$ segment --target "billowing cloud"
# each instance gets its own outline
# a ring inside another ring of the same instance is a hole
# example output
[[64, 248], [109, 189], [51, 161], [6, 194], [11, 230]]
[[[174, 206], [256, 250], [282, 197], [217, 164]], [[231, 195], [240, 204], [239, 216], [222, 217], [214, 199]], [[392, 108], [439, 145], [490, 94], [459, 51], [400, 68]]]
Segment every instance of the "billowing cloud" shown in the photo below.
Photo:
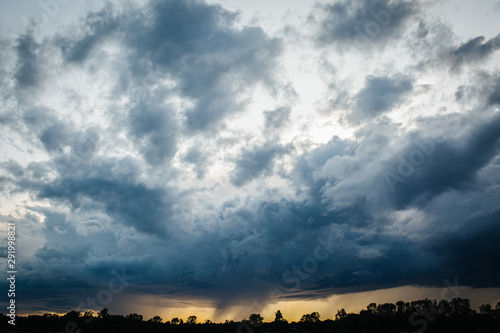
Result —
[[450, 53], [454, 59], [454, 69], [458, 69], [463, 63], [482, 60], [483, 58], [487, 57], [494, 52], [500, 47], [500, 35], [497, 36], [485, 42], [483, 41], [485, 40], [484, 36], [480, 36], [470, 40], [462, 44], [457, 48]]
[[407, 18], [413, 14], [418, 10], [417, 3], [410, 1], [398, 1], [378, 0], [376, 1], [363, 1], [357, 2], [337, 1], [320, 6], [318, 17], [319, 17], [320, 29], [317, 37], [320, 43], [343, 43], [350, 41], [347, 45], [352, 44], [353, 41], [357, 43], [373, 42], [381, 44], [382, 41], [389, 39], [398, 33]]
[[490, 90], [492, 90], [490, 95], [488, 97], [488, 103], [491, 104], [500, 104], [500, 82], [498, 79], [497, 82], [495, 86]]
[[[156, 295], [190, 299], [203, 296], [221, 308], [235, 304], [315, 297], [405, 285], [435, 286], [456, 276], [471, 287], [498, 287], [498, 240], [500, 148], [498, 61], [498, 36], [487, 40], [481, 37], [461, 40], [449, 25], [432, 13], [433, 4], [408, 1], [329, 1], [314, 5], [301, 16], [284, 16], [284, 27], [274, 28], [261, 18], [250, 19], [223, 6], [195, 0], [103, 5], [65, 28], [40, 37], [32, 23], [19, 35], [1, 38], [0, 119], [3, 152], [0, 157], [1, 221], [17, 223], [19, 255], [19, 296], [28, 311], [64, 311], [79, 305], [102, 288], [119, 272], [126, 275], [127, 286], [122, 295]], [[5, 251], [0, 250], [1, 261], [5, 263]]]
[[244, 150], [236, 162], [236, 167], [234, 172], [232, 181], [234, 185], [240, 186], [259, 176], [263, 173], [272, 171], [273, 163], [274, 158], [286, 153], [289, 147], [276, 146], [271, 144], [261, 147], [256, 147], [251, 150]]
[[39, 66], [37, 63], [37, 53], [39, 46], [37, 42], [34, 39], [31, 33], [28, 32], [24, 35], [19, 37], [17, 41], [16, 50], [19, 61], [17, 70], [15, 74], [15, 78], [17, 82], [21, 87], [25, 87], [36, 86], [39, 82], [40, 77]]
[[287, 107], [281, 107], [274, 110], [268, 110], [264, 111], [265, 119], [265, 127], [269, 129], [277, 129], [289, 123], [291, 110]]
[[356, 103], [355, 110], [350, 116], [353, 122], [357, 122], [372, 118], [381, 113], [386, 112], [391, 110], [403, 101], [405, 95], [412, 90], [413, 86], [411, 80], [407, 78], [396, 77], [392, 78], [384, 77], [367, 77], [365, 86], [356, 96]]

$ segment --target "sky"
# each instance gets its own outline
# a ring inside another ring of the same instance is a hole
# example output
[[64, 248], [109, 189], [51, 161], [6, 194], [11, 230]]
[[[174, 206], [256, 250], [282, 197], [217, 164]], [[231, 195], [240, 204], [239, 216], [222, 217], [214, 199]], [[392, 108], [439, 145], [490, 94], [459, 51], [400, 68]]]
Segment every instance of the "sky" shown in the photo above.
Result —
[[298, 320], [303, 313], [319, 311], [323, 318], [333, 318], [339, 307], [356, 313], [371, 302], [468, 297], [474, 307], [500, 302], [500, 112], [500, 2], [379, 0], [264, 1], [231, 0], [99, 1], [44, 0], [0, 3], [0, 189], [0, 224], [2, 243], [0, 262], [7, 268], [7, 224], [16, 223], [17, 313], [64, 313], [73, 309], [143, 314], [146, 319], [159, 314], [164, 320], [192, 315], [217, 321], [246, 319], [252, 313], [261, 313], [268, 321], [279, 308], [288, 320]]

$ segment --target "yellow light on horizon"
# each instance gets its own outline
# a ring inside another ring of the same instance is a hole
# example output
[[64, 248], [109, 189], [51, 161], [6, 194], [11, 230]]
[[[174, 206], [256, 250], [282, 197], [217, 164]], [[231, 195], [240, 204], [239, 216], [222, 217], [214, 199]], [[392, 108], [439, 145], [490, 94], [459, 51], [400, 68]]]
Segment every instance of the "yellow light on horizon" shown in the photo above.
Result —
[[[500, 301], [500, 288], [485, 288], [477, 289], [469, 287], [465, 289], [459, 289], [459, 295], [454, 294], [443, 282], [443, 287], [427, 287], [405, 286], [370, 291], [332, 295], [328, 297], [315, 299], [306, 299], [284, 300], [273, 302], [254, 303], [250, 301], [244, 304], [233, 305], [219, 310], [209, 299], [175, 299], [164, 296], [150, 295], [118, 295], [118, 299], [109, 305], [110, 313], [114, 314], [118, 313], [125, 315], [132, 313], [142, 314], [145, 321], [159, 314], [164, 322], [176, 317], [185, 321], [192, 315], [196, 316], [199, 324], [208, 319], [215, 323], [223, 322], [227, 320], [240, 321], [247, 318], [253, 313], [260, 313], [264, 318], [265, 323], [273, 321], [277, 310], [281, 311], [285, 319], [290, 322], [299, 321], [302, 315], [316, 311], [320, 313], [322, 320], [330, 319], [334, 320], [338, 309], [345, 309], [347, 313], [358, 313], [373, 302], [378, 304], [387, 303], [395, 303], [400, 300], [408, 302], [427, 298], [441, 300], [444, 294], [446, 299], [457, 297], [470, 299], [472, 308], [476, 309], [482, 304], [495, 304]], [[256, 304], [262, 305], [260, 311]]]

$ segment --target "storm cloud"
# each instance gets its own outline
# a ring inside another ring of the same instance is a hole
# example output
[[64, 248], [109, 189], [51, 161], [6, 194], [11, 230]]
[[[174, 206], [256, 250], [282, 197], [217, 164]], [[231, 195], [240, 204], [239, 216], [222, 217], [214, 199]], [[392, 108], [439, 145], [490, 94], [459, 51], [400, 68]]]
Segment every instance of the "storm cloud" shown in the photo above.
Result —
[[19, 296], [26, 311], [64, 311], [77, 306], [89, 295], [106, 286], [114, 271], [126, 272], [128, 286], [123, 296], [154, 295], [191, 298], [205, 297], [221, 308], [246, 301], [273, 302], [272, 292], [280, 289], [282, 299], [318, 298], [340, 293], [409, 285], [437, 286], [456, 276], [470, 287], [500, 287], [497, 240], [500, 235], [500, 135], [498, 63], [499, 36], [461, 38], [432, 12], [433, 6], [412, 1], [328, 1], [310, 5], [309, 11], [278, 28], [211, 1], [169, 1], [120, 4], [110, 3], [83, 14], [66, 28], [40, 37], [36, 23], [30, 23], [19, 35], [2, 37], [0, 58], [2, 62], [0, 124], [3, 132], [0, 165], [1, 223], [17, 223], [19, 248]]

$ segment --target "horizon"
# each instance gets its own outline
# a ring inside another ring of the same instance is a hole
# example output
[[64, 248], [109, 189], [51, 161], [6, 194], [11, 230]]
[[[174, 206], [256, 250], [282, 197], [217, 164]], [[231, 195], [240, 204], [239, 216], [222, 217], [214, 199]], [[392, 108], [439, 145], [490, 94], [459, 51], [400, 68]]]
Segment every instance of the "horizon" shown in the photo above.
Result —
[[[219, 310], [205, 305], [199, 306], [192, 304], [187, 308], [171, 306], [156, 306], [152, 309], [142, 303], [134, 313], [141, 315], [147, 320], [158, 315], [166, 321], [175, 318], [186, 320], [190, 315], [196, 315], [200, 324], [208, 319], [216, 323], [222, 323], [226, 320], [231, 320], [237, 322], [247, 318], [251, 313], [260, 313], [264, 318], [264, 322], [269, 318], [274, 317], [275, 311], [280, 310], [289, 322], [298, 322], [304, 313], [320, 312], [321, 320], [329, 319], [334, 320], [337, 310], [345, 309], [347, 313], [358, 313], [363, 310], [371, 303], [381, 304], [388, 303], [394, 304], [398, 301], [411, 302], [426, 299], [441, 301], [445, 300], [449, 301], [454, 298], [470, 299], [472, 310], [478, 311], [481, 304], [489, 304], [494, 307], [500, 300], [496, 295], [500, 290], [491, 288], [480, 289], [479, 295], [468, 287], [457, 284], [452, 281], [446, 281], [443, 288], [429, 288], [412, 286], [381, 289], [375, 291], [363, 292], [341, 295], [333, 295], [325, 299], [316, 300], [284, 301], [268, 304], [258, 312], [259, 307], [254, 305], [242, 305], [236, 306], [219, 314]], [[27, 313], [18, 313], [23, 316], [34, 315], [42, 315], [46, 313], [56, 314], [62, 316], [70, 311], [57, 313], [48, 311], [42, 311]], [[77, 312], [93, 311], [95, 316], [101, 309], [84, 308], [80, 309], [68, 309]], [[110, 315], [120, 315], [125, 316], [133, 312], [124, 311], [114, 313], [111, 306]], [[364, 305], [364, 300], [372, 300]], [[131, 303], [138, 304], [134, 299]], [[224, 316], [229, 313], [229, 317]], [[203, 315], [207, 312], [211, 313]]]
[[[222, 324], [227, 321], [240, 322], [248, 319], [249, 316], [240, 319], [228, 318], [217, 320], [217, 321], [210, 318], [201, 317], [196, 313], [192, 311], [184, 311], [189, 315], [174, 315], [170, 317], [165, 317], [160, 314], [149, 316], [145, 316], [141, 313], [133, 313], [143, 316], [143, 321], [147, 321], [156, 316], [161, 317], [164, 324], [175, 318], [182, 320], [184, 324], [185, 324], [190, 316], [195, 316], [198, 324], [203, 324], [207, 320], [214, 324]], [[291, 319], [286, 315], [287, 311], [282, 311], [279, 305], [273, 306], [274, 311], [266, 311], [267, 317], [261, 313], [257, 313], [263, 317], [263, 323], [270, 323], [274, 321], [276, 312], [279, 311], [283, 314], [283, 319], [289, 322], [299, 322], [303, 315], [315, 312], [319, 312], [321, 321], [328, 320], [336, 320], [335, 315], [325, 316], [322, 311], [312, 310], [315, 306], [310, 306], [303, 308], [311, 310], [296, 316]], [[347, 314], [357, 314], [366, 309], [372, 304], [374, 303], [378, 305], [389, 303], [395, 304], [398, 302], [370, 302], [370, 303], [356, 311], [350, 311], [342, 307], [337, 308], [333, 311], [327, 311], [336, 314], [338, 310], [345, 310]], [[66, 315], [74, 310], [64, 313], [43, 312], [26, 314], [19, 314], [22, 316], [26, 317], [30, 315], [37, 315], [42, 316], [46, 314], [53, 314], [61, 317]], [[475, 307], [471, 301], [471, 310], [478, 312], [480, 305], [490, 304], [495, 309], [495, 305], [500, 303], [477, 303]], [[108, 312], [110, 316], [121, 316], [125, 317], [131, 313], [111, 313], [108, 308]], [[452, 298], [469, 299], [466, 297], [461, 297], [457, 296], [449, 299], [428, 299], [431, 301], [437, 301], [438, 303], [442, 300], [450, 301]], [[417, 301], [421, 301], [429, 298], [414, 298], [411, 300], [399, 300], [401, 301], [409, 303]], [[100, 311], [89, 310], [86, 311], [91, 311], [93, 317], [98, 317]], [[77, 311], [82, 316], [84, 315], [84, 311]], [[325, 305], [322, 305], [324, 311]]]

